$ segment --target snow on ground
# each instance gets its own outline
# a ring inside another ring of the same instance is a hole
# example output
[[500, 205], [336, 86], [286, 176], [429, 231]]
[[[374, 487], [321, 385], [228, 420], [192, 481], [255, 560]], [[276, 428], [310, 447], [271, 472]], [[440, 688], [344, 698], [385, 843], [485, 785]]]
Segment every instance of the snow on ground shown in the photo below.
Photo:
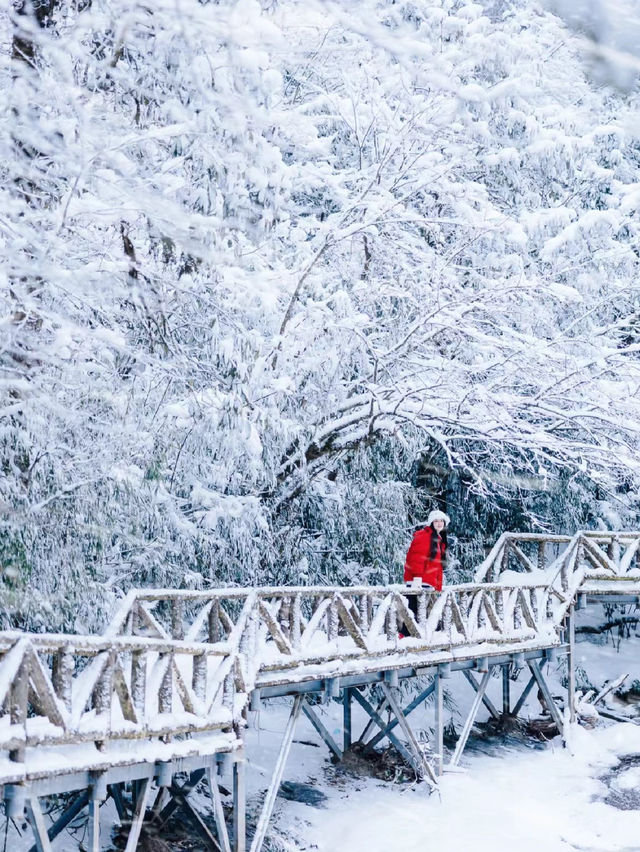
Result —
[[[640, 852], [640, 810], [620, 810], [605, 802], [608, 788], [604, 778], [625, 755], [640, 755], [640, 725], [601, 722], [595, 731], [577, 727], [571, 733], [570, 748], [563, 748], [559, 738], [537, 749], [519, 745], [485, 745], [480, 749], [471, 747], [463, 757], [463, 771], [444, 775], [440, 794], [428, 795], [426, 785], [394, 784], [370, 778], [341, 776], [331, 768], [327, 749], [304, 743], [322, 744], [307, 719], [301, 718], [284, 776], [285, 780], [312, 784], [328, 797], [323, 809], [279, 797], [271, 826], [272, 848], [289, 852], [312, 850], [319, 852], [406, 852], [449, 849], [464, 852]], [[249, 801], [255, 807], [275, 760], [290, 704], [284, 701], [264, 709], [247, 734]], [[623, 641], [620, 651], [610, 642], [578, 641], [577, 661], [595, 687], [628, 671], [628, 683], [640, 676], [640, 639]], [[458, 731], [472, 697], [472, 690], [460, 673], [447, 681], [447, 690], [457, 709], [445, 710], [445, 721], [453, 721]], [[316, 708], [339, 744], [342, 735], [340, 704], [334, 703]], [[631, 766], [609, 781], [613, 790], [632, 790], [640, 785], [640, 769]], [[418, 709], [410, 718], [415, 731], [427, 730], [433, 725], [433, 710], [429, 705]], [[560, 684], [563, 662], [549, 665], [552, 690], [557, 696], [563, 694]], [[496, 706], [501, 707], [501, 679], [493, 678], [488, 693]], [[541, 710], [533, 690], [522, 715], [536, 717]], [[366, 721], [358, 709], [354, 713], [354, 733], [356, 738]], [[511, 695], [518, 697], [527, 680], [522, 674]], [[601, 615], [590, 612], [584, 623]], [[477, 719], [488, 718], [482, 710]]]
[[[463, 773], [446, 774], [441, 783], [441, 794], [428, 795], [426, 785], [399, 785], [358, 777], [331, 784], [324, 781], [323, 761], [327, 765], [326, 755], [317, 749], [299, 744], [291, 756], [285, 776], [289, 780], [308, 781], [313, 778], [328, 798], [324, 809], [278, 798], [272, 832], [283, 850], [314, 850], [326, 852], [342, 849], [352, 852], [407, 852], [446, 848], [466, 852], [569, 852], [576, 849], [591, 852], [628, 852], [640, 850], [640, 811], [616, 809], [602, 801], [608, 789], [602, 778], [618, 761], [619, 756], [640, 753], [640, 726], [613, 723], [610, 727], [589, 731], [577, 727], [572, 733], [571, 749], [564, 749], [558, 738], [541, 750], [497, 748], [495, 754], [468, 753]], [[638, 769], [621, 773], [617, 786], [638, 784]], [[313, 737], [305, 728], [298, 738]]]

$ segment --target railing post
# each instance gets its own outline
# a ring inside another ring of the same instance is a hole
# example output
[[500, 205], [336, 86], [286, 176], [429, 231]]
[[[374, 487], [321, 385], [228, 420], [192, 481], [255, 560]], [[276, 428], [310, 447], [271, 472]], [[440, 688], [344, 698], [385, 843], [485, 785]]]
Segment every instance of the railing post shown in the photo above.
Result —
[[620, 545], [620, 541], [618, 536], [614, 536], [611, 543], [611, 553], [610, 557], [617, 569], [619, 568], [620, 562], [620, 556], [621, 550]]
[[516, 600], [513, 611], [513, 626], [515, 630], [519, 630], [522, 626], [522, 607], [521, 602], [519, 596], [516, 591]]
[[329, 642], [336, 640], [338, 636], [339, 624], [339, 618], [336, 604], [332, 601], [327, 610], [327, 634]]
[[182, 640], [184, 637], [184, 629], [183, 614], [184, 608], [182, 599], [178, 598], [174, 598], [171, 602], [171, 635], [174, 640]]
[[291, 635], [290, 639], [293, 650], [299, 650], [300, 648], [302, 630], [301, 621], [302, 614], [301, 611], [301, 596], [299, 593], [293, 596], [292, 603], [290, 620], [291, 622]]
[[223, 705], [232, 711], [233, 709], [235, 692], [234, 675], [232, 671], [225, 676], [223, 687]]
[[[24, 659], [17, 673], [10, 691], [10, 720], [12, 725], [18, 725], [25, 726], [27, 715], [28, 699], [29, 677], [29, 667]], [[9, 751], [9, 761], [24, 763], [25, 753], [24, 745]]]
[[495, 604], [496, 614], [500, 620], [504, 623], [505, 610], [504, 609], [504, 590], [498, 589], [495, 593], [495, 598], [494, 596]]
[[389, 608], [386, 617], [386, 636], [388, 641], [392, 641], [397, 640], [398, 634], [398, 622], [395, 601]]
[[528, 599], [532, 614], [537, 625], [538, 623], [539, 616], [538, 607], [538, 601], [536, 589], [531, 588], [527, 590], [526, 594], [528, 594]]
[[134, 618], [135, 614], [135, 607], [133, 607], [128, 613], [125, 620], [122, 633], [125, 635], [130, 636], [134, 635], [134, 626], [135, 622]]
[[546, 620], [553, 620], [553, 602], [551, 593], [547, 589], [546, 598]]
[[370, 624], [369, 612], [368, 597], [367, 593], [360, 596], [359, 602], [360, 624], [360, 628], [363, 634], [367, 634]]
[[[98, 718], [102, 718], [107, 732], [111, 729], [111, 708], [113, 692], [113, 655], [111, 652], [102, 673], [95, 686], [93, 696], [93, 704]], [[105, 749], [105, 740], [98, 740], [94, 743], [99, 750]]]
[[452, 613], [451, 592], [442, 610], [442, 629], [445, 634], [450, 637], [453, 617]]
[[427, 593], [423, 590], [417, 595], [417, 622], [422, 636], [425, 636], [427, 617]]
[[511, 545], [510, 541], [506, 540], [504, 544], [499, 572], [498, 573], [500, 574], [508, 570], [509, 560]]
[[173, 685], [172, 654], [164, 655], [167, 659], [167, 666], [161, 680], [158, 696], [158, 712], [162, 714], [172, 713], [173, 697]]
[[543, 540], [538, 542], [537, 565], [538, 569], [542, 571], [546, 566], [546, 546], [547, 542]]
[[279, 611], [278, 619], [283, 635], [288, 639], [290, 639], [291, 633], [291, 596], [283, 596]]
[[141, 650], [137, 650], [132, 653], [131, 682], [131, 694], [134, 707], [139, 720], [144, 717], [145, 709], [146, 685], [147, 663], [147, 657], [145, 652]]
[[220, 601], [216, 598], [213, 603], [208, 616], [208, 635], [209, 633], [208, 641], [211, 643], [217, 643], [220, 639]]
[[71, 711], [72, 701], [72, 684], [75, 662], [73, 655], [67, 647], [56, 652], [53, 658], [52, 677], [52, 681], [55, 693], [68, 711]]
[[199, 699], [204, 701], [206, 698], [206, 687], [208, 660], [206, 654], [198, 654], [193, 657], [192, 686], [194, 693]]

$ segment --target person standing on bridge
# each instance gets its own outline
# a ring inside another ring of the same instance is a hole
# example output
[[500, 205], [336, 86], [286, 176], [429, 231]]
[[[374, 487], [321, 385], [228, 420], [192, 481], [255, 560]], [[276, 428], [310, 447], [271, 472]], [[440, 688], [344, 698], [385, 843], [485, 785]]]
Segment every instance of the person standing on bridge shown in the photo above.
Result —
[[[417, 529], [414, 535], [406, 557], [404, 569], [404, 581], [412, 588], [419, 589], [429, 587], [441, 592], [443, 584], [443, 576], [447, 546], [447, 528], [451, 519], [445, 513], [437, 509], [431, 511], [424, 526]], [[418, 595], [409, 595], [407, 599], [410, 611], [417, 617]], [[399, 636], [404, 637], [408, 635], [403, 627]]]

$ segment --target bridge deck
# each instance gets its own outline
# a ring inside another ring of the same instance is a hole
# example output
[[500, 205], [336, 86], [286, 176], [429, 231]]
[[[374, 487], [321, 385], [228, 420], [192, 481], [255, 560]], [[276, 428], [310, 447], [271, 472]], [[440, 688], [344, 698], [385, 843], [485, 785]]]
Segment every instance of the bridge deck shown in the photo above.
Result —
[[[222, 589], [209, 591], [139, 590], [128, 594], [104, 636], [0, 633], [0, 777], [8, 801], [22, 795], [35, 802], [39, 795], [83, 788], [92, 790], [137, 779], [169, 784], [177, 771], [208, 771], [212, 790], [217, 785], [210, 771], [220, 754], [241, 760], [246, 712], [267, 697], [294, 695], [290, 737], [300, 710], [314, 718], [303, 697], [313, 692], [359, 700], [379, 728], [383, 722], [356, 688], [379, 683], [410, 745], [413, 736], [390, 688], [400, 679], [430, 674], [441, 703], [440, 678], [458, 670], [466, 673], [478, 694], [454, 757], [457, 762], [481, 702], [492, 708], [485, 695], [490, 669], [517, 661], [529, 667], [531, 678], [527, 690], [537, 681], [561, 730], [563, 722], [541, 673], [541, 663], [554, 654], [569, 655], [569, 706], [573, 714], [573, 608], [590, 602], [640, 602], [639, 533], [595, 533], [562, 536], [503, 534], [478, 570], [475, 582], [448, 587], [441, 592], [391, 587]], [[442, 729], [436, 735], [436, 770], [427, 764], [417, 745], [412, 756], [394, 735], [386, 734], [433, 784], [442, 765]], [[241, 826], [235, 825], [235, 850], [244, 850]], [[241, 810], [241, 782], [234, 785], [235, 809]], [[336, 755], [342, 750], [325, 731], [322, 736]], [[468, 674], [472, 668], [483, 674], [479, 684]], [[506, 680], [504, 712], [511, 711]], [[272, 806], [275, 793], [270, 787], [265, 808]], [[406, 600], [416, 597], [415, 616]], [[288, 745], [274, 777], [283, 769]], [[399, 628], [409, 635], [400, 640]]]

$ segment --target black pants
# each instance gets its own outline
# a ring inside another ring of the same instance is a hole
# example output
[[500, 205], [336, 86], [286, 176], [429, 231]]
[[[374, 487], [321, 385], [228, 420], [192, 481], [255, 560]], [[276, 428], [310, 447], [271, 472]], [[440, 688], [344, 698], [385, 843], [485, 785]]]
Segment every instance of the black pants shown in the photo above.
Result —
[[[406, 601], [407, 600], [409, 610], [412, 612], [416, 621], [418, 620], [418, 594], [407, 595]], [[399, 631], [399, 635], [403, 637], [407, 637], [410, 635], [407, 630], [406, 626], [403, 623]]]

